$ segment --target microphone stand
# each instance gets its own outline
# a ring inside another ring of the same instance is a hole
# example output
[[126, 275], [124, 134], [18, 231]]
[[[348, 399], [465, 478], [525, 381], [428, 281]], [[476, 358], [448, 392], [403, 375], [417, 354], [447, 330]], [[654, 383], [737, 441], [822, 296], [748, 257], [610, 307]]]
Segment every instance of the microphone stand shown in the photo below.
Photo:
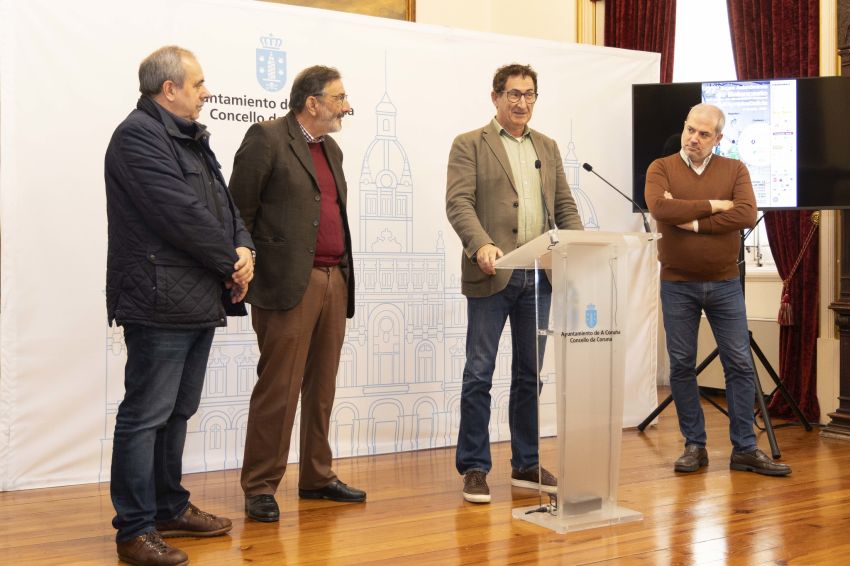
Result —
[[651, 233], [647, 216], [646, 211], [634, 200], [621, 191], [606, 179], [597, 173], [589, 163], [583, 163], [582, 167], [587, 171], [593, 174], [605, 183], [623, 197], [634, 205], [641, 213], [644, 227], [646, 233]]
[[547, 222], [551, 223], [553, 227], [553, 230], [549, 230], [549, 233], [551, 248], [559, 244], [558, 227], [554, 215], [549, 210], [546, 200], [546, 196], [543, 187], [542, 167], [542, 163], [540, 159], [537, 159], [534, 164], [540, 178], [540, 187], [542, 203], [547, 217]]

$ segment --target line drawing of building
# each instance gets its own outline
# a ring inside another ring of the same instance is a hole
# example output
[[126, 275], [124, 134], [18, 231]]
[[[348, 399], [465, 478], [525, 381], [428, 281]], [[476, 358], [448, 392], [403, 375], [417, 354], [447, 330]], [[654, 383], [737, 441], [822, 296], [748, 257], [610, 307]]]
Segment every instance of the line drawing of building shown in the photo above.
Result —
[[600, 227], [595, 207], [588, 194], [581, 188], [580, 175], [580, 163], [575, 152], [575, 144], [572, 132], [572, 122], [570, 128], [570, 140], [567, 146], [567, 150], [563, 160], [563, 165], [568, 184], [570, 188], [585, 230], [599, 231]]
[[[337, 378], [336, 397], [330, 424], [330, 440], [335, 458], [444, 447], [455, 443], [459, 426], [459, 410], [467, 324], [466, 298], [460, 293], [459, 266], [450, 274], [446, 267], [444, 232], [438, 227], [427, 242], [414, 242], [415, 188], [413, 169], [398, 132], [398, 109], [391, 99], [385, 82], [385, 91], [375, 107], [375, 136], [363, 153], [357, 194], [348, 194], [360, 202], [359, 241], [353, 244], [356, 291], [356, 316], [348, 321]], [[249, 317], [228, 318], [227, 326], [218, 329], [212, 346], [200, 409], [189, 422], [183, 468], [187, 472], [237, 468], [242, 464], [250, 394], [257, 379], [256, 366], [260, 354]], [[108, 481], [115, 419], [123, 393], [123, 367], [127, 357], [121, 327], [106, 327], [105, 348], [104, 427], [101, 440], [99, 481]], [[492, 390], [491, 441], [509, 440], [508, 409], [511, 366], [511, 339], [509, 322], [501, 338]], [[578, 203], [580, 193], [589, 216], [582, 215], [586, 226], [597, 218], [589, 198], [578, 189], [578, 164], [571, 139], [564, 166]], [[299, 454], [300, 406], [292, 433], [289, 462], [297, 461]], [[541, 415], [554, 414], [554, 385], [543, 388]], [[544, 365], [542, 383], [554, 384], [554, 370]], [[554, 420], [541, 428], [545, 435], [554, 433]]]

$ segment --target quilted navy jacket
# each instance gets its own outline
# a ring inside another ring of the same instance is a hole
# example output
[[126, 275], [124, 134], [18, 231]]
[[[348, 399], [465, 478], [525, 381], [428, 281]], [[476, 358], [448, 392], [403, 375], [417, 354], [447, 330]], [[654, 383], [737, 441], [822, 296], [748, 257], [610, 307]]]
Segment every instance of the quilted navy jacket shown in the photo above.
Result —
[[254, 247], [227, 189], [218, 162], [208, 144], [209, 135], [202, 125], [181, 120], [168, 113], [151, 99], [143, 95], [135, 109], [115, 130], [106, 152], [105, 167], [108, 225], [108, 247], [106, 292], [108, 321], [174, 328], [198, 328], [226, 325], [223, 282], [231, 277], [237, 260], [236, 247]]

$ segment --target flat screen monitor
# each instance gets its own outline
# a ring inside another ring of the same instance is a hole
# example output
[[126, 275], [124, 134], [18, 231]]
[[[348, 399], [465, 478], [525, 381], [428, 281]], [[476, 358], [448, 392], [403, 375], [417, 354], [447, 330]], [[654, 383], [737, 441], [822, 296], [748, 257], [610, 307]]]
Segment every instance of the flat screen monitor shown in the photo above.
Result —
[[714, 149], [717, 154], [741, 160], [748, 166], [759, 209], [850, 209], [850, 77], [825, 77], [821, 78], [633, 85], [633, 199], [645, 208], [644, 189], [646, 170], [653, 160], [679, 151], [684, 120], [690, 108], [702, 101], [720, 107], [727, 117], [721, 143]]

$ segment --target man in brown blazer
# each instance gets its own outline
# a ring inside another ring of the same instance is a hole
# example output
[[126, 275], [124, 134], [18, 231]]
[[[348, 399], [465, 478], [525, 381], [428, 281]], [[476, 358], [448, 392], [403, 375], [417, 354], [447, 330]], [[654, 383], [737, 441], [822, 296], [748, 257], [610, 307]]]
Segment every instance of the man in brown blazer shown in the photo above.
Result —
[[564, 173], [557, 142], [528, 127], [537, 97], [537, 74], [530, 66], [513, 64], [500, 67], [495, 74], [491, 96], [497, 116], [484, 127], [459, 135], [452, 145], [448, 165], [446, 203], [447, 217], [463, 243], [462, 268], [462, 291], [468, 301], [468, 324], [456, 460], [457, 471], [464, 477], [463, 497], [468, 501], [482, 504], [491, 501], [486, 478], [492, 464], [489, 445], [490, 393], [500, 339], [506, 319], [510, 319], [513, 349], [509, 411], [512, 451], [511, 485], [555, 492], [558, 480], [538, 464], [537, 369], [542, 360], [545, 342], [541, 338], [536, 349], [535, 287], [539, 293], [539, 317], [543, 325], [547, 325], [552, 286], [544, 273], [533, 270], [495, 270], [495, 260], [553, 227], [582, 230], [583, 226]]
[[289, 103], [291, 111], [285, 117], [251, 125], [235, 157], [230, 190], [255, 241], [257, 259], [254, 283], [247, 296], [259, 345], [258, 379], [251, 396], [241, 479], [247, 516], [261, 522], [279, 521], [279, 508], [274, 495], [285, 472], [299, 393], [301, 398], [299, 484], [299, 498], [363, 502], [367, 493], [342, 483], [332, 470], [332, 454], [328, 438], [329, 421], [335, 393], [335, 382], [346, 322], [354, 313], [354, 286], [350, 236], [346, 210], [346, 184], [343, 172], [341, 149], [327, 134], [341, 130], [341, 119], [351, 110], [338, 70], [318, 65], [302, 71], [293, 82]]

